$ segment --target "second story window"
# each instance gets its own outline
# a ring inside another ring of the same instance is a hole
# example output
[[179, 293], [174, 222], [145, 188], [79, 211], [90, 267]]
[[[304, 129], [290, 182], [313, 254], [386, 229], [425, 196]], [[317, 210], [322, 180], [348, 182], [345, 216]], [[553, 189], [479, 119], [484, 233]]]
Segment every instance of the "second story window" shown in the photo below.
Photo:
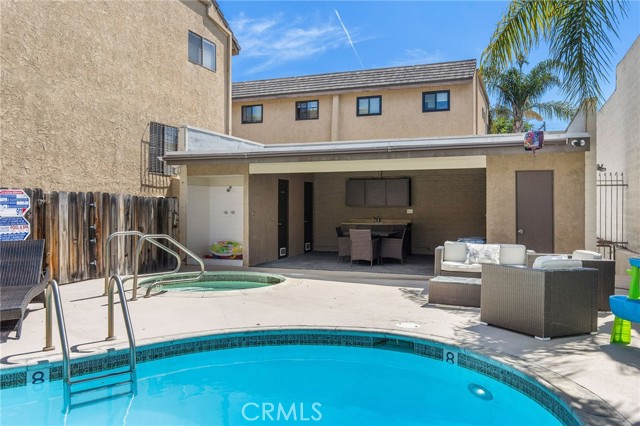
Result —
[[296, 102], [296, 120], [301, 120], [318, 119], [319, 115], [318, 100], [311, 101], [304, 101]]
[[372, 96], [368, 97], [357, 97], [357, 116], [377, 115], [381, 115], [381, 96]]
[[430, 92], [423, 92], [423, 112], [442, 111], [450, 111], [450, 91], [446, 91]]
[[257, 123], [262, 123], [263, 119], [263, 105], [250, 105], [248, 106], [242, 106], [242, 124]]
[[158, 158], [163, 156], [168, 152], [177, 150], [178, 144], [178, 128], [154, 122], [150, 122], [150, 134], [148, 154], [148, 172], [169, 176], [175, 174], [173, 167], [165, 165], [165, 163]]
[[188, 55], [189, 61], [214, 71], [216, 70], [216, 47], [214, 43], [190, 31], [189, 30], [188, 47]]

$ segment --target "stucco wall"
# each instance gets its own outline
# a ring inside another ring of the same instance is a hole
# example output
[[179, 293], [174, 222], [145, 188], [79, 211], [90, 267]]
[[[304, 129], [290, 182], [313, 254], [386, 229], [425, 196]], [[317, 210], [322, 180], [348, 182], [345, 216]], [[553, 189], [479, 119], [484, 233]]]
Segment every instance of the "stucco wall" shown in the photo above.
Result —
[[[224, 133], [228, 115], [226, 101], [230, 87], [225, 66], [228, 53], [227, 36], [206, 14], [206, 6], [198, 1], [128, 1], [94, 2], [12, 1], [0, 1], [1, 19], [0, 52], [2, 64], [0, 93], [2, 104], [0, 158], [0, 186], [19, 187], [40, 187], [46, 190], [121, 192], [133, 194], [164, 194], [166, 188], [154, 189], [141, 185], [141, 141], [148, 138], [148, 123], [153, 121], [172, 126], [191, 125]], [[213, 72], [188, 61], [187, 48], [189, 29], [214, 42], [217, 47], [217, 71]]]
[[[238, 137], [265, 143], [294, 143], [335, 140], [363, 140], [372, 139], [451, 136], [474, 134], [474, 88], [472, 82], [461, 84], [426, 86], [422, 87], [337, 94], [337, 112], [333, 112], [334, 104], [334, 96], [306, 96], [298, 98], [283, 98], [279, 99], [233, 102], [233, 134]], [[422, 92], [450, 90], [450, 111], [422, 113]], [[356, 98], [362, 96], [377, 96], [382, 95], [382, 114], [377, 116], [356, 116]], [[295, 120], [295, 101], [319, 99], [319, 120]], [[263, 104], [263, 123], [241, 124], [241, 106]], [[336, 118], [338, 123], [332, 122], [332, 116]], [[332, 124], [335, 130], [332, 135]]]
[[585, 235], [585, 157], [584, 152], [546, 154], [541, 150], [535, 158], [530, 152], [517, 155], [500, 155], [487, 157], [486, 179], [487, 197], [487, 241], [493, 243], [516, 243], [516, 171], [542, 171], [552, 170], [554, 174], [554, 251], [558, 253], [569, 253], [576, 249], [584, 249]]
[[606, 174], [623, 172], [629, 185], [626, 191], [624, 223], [626, 237], [629, 243], [629, 249], [640, 254], [640, 196], [640, 155], [638, 141], [640, 133], [640, 70], [640, 37], [638, 37], [617, 67], [616, 78], [616, 89], [611, 96], [597, 114], [597, 136], [598, 142], [597, 163], [602, 164], [607, 168]]
[[[380, 217], [384, 219], [412, 220], [412, 248], [414, 253], [425, 254], [433, 254], [436, 247], [445, 241], [467, 236], [485, 236], [485, 208], [486, 204], [485, 171], [480, 169], [452, 170], [406, 171], [398, 173], [389, 172], [349, 173], [316, 173], [314, 183], [314, 250], [323, 251], [337, 251], [337, 242], [334, 227], [350, 219], [369, 219], [373, 217]], [[345, 205], [346, 180], [352, 177], [411, 177], [412, 207], [350, 207]], [[413, 214], [406, 213], [408, 208], [413, 210]]]

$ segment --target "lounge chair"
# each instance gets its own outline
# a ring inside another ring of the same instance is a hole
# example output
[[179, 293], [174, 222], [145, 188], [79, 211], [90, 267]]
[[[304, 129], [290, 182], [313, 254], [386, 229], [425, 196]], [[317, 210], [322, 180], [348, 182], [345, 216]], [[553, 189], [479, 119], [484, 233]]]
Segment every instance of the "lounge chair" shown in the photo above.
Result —
[[380, 243], [379, 239], [371, 239], [371, 230], [367, 229], [350, 229], [351, 251], [351, 264], [354, 261], [363, 260], [370, 261], [372, 267], [373, 263], [373, 259], [377, 259], [380, 263], [379, 251]]
[[38, 297], [37, 301], [45, 304], [44, 291], [49, 280], [49, 270], [43, 276], [42, 268], [45, 240], [27, 240], [25, 241], [0, 241], [0, 321], [13, 320], [18, 320], [15, 327], [17, 340], [20, 338], [23, 319], [29, 303]]
[[400, 260], [403, 265], [404, 247], [404, 241], [406, 229], [407, 228], [403, 229], [400, 237], [383, 237], [381, 240], [380, 256], [382, 259], [387, 258], [394, 258]]

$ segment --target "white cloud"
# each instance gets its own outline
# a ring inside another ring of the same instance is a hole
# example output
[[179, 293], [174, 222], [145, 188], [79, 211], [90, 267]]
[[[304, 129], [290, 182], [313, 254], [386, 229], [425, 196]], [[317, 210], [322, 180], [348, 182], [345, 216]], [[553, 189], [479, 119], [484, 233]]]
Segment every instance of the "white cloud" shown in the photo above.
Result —
[[410, 49], [404, 49], [402, 56], [393, 60], [388, 66], [402, 66], [424, 64], [434, 63], [446, 61], [445, 55], [437, 49], [435, 52], [428, 52], [419, 48], [414, 48]]
[[254, 74], [284, 63], [303, 59], [323, 53], [330, 50], [350, 46], [342, 28], [333, 16], [327, 17], [320, 22], [310, 22], [314, 18], [308, 17], [291, 19], [281, 14], [257, 18], [252, 18], [243, 13], [238, 17], [229, 21], [230, 25], [242, 48], [241, 58], [251, 58], [254, 65], [243, 71], [247, 74]]

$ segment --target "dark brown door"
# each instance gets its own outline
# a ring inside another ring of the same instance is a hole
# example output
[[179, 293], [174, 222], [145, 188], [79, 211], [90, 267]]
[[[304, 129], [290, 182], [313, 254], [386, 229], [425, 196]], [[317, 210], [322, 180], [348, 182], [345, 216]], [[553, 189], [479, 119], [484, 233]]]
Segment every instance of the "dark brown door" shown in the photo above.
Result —
[[517, 171], [516, 176], [516, 227], [517, 243], [525, 245], [527, 249], [542, 253], [553, 253], [554, 249], [553, 239], [554, 233], [553, 208], [553, 171]]
[[309, 182], [305, 182], [304, 185], [304, 253], [312, 251], [313, 247], [313, 183]]
[[278, 180], [278, 258], [283, 258], [288, 256], [288, 233], [289, 225], [288, 227], [289, 205], [289, 184], [288, 180]]

